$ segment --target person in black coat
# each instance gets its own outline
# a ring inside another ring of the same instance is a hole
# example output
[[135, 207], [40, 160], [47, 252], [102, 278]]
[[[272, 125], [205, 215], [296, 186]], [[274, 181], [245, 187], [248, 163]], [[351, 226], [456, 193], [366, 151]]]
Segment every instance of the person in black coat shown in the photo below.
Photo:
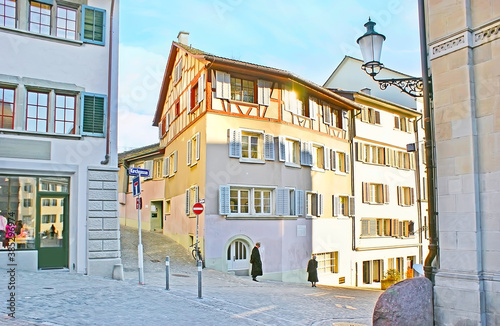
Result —
[[252, 269], [251, 273], [253, 281], [259, 282], [258, 281], [255, 277], [263, 275], [262, 266], [262, 262], [260, 256], [259, 247], [260, 249], [260, 242], [257, 242], [252, 250], [251, 256], [250, 258], [250, 262], [252, 265]]
[[316, 255], [313, 255], [313, 256], [308, 262], [307, 270], [308, 274], [308, 282], [309, 280], [312, 284], [312, 287], [316, 287], [316, 282], [318, 282], [318, 276], [317, 271], [318, 263], [316, 260]]

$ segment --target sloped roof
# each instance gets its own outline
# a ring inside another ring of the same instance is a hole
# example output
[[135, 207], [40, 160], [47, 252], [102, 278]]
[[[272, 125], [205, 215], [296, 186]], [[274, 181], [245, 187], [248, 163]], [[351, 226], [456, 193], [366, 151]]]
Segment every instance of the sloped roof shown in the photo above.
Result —
[[153, 154], [156, 152], [161, 150], [160, 145], [160, 143], [156, 143], [154, 144], [148, 145], [119, 153], [118, 154], [118, 160], [119, 164], [122, 164], [124, 160], [127, 160], [139, 157], [144, 155]]
[[357, 103], [331, 91], [324, 87], [285, 70], [228, 58], [217, 56], [201, 50], [173, 41], [164, 76], [162, 85], [160, 90], [160, 94], [153, 122], [153, 126], [157, 126], [160, 120], [163, 109], [163, 103], [165, 102], [168, 91], [168, 77], [171, 73], [173, 69], [174, 59], [173, 53], [175, 48], [179, 48], [193, 56], [211, 65], [217, 64], [223, 66], [230, 66], [247, 69], [270, 74], [284, 78], [292, 79], [326, 95], [329, 96], [345, 106], [356, 108], [362, 108]]

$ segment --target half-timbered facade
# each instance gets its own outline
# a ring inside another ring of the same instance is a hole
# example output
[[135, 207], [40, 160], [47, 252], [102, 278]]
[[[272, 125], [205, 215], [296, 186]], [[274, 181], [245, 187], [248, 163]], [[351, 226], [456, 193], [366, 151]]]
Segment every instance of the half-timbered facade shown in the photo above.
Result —
[[351, 282], [350, 259], [347, 254], [351, 249], [350, 235], [351, 227], [350, 217], [354, 214], [354, 200], [351, 188], [350, 167], [349, 118], [353, 109], [361, 108], [351, 101], [286, 71], [210, 55], [179, 42], [173, 42], [168, 60], [154, 121], [160, 132], [160, 147], [164, 148], [163, 173], [165, 180], [165, 195], [163, 232], [186, 247], [192, 245], [196, 239], [197, 219], [191, 208], [195, 202], [204, 201], [205, 210], [199, 217], [199, 239], [207, 267], [248, 275], [250, 251], [257, 241], [261, 242], [261, 253], [265, 278], [288, 281], [303, 281], [305, 277], [305, 265], [313, 252], [317, 254], [320, 264], [319, 271], [324, 282], [334, 284]]

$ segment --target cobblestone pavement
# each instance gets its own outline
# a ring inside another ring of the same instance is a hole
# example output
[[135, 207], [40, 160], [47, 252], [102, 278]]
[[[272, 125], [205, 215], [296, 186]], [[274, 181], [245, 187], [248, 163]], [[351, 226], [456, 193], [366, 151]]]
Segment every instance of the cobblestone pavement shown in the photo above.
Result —
[[[262, 280], [258, 283], [252, 281], [250, 277], [237, 276], [208, 269], [202, 271], [202, 299], [198, 298], [198, 280], [195, 262], [185, 249], [161, 234], [143, 231], [145, 285], [138, 285], [137, 256], [138, 230], [122, 227], [122, 256], [126, 281], [121, 281], [60, 271], [16, 272], [15, 319], [8, 317], [7, 302], [9, 298], [7, 270], [0, 268], [0, 299], [3, 303], [1, 309], [0, 324], [13, 325], [149, 325], [308, 325], [320, 326], [353, 325], [370, 325], [374, 305], [381, 291], [321, 286], [312, 289], [308, 283], [300, 284]], [[165, 289], [165, 255], [171, 256], [170, 291]]]

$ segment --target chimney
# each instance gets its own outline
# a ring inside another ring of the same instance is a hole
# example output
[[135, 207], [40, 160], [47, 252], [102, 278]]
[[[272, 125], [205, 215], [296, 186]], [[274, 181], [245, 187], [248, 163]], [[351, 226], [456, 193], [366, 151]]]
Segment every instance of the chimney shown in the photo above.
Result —
[[189, 34], [188, 32], [180, 31], [177, 37], [178, 41], [178, 43], [180, 43], [184, 45], [188, 46], [188, 42]]
[[360, 90], [362, 91], [361, 92], [365, 93], [366, 94], [371, 95], [371, 89], [369, 88], [364, 88]]

